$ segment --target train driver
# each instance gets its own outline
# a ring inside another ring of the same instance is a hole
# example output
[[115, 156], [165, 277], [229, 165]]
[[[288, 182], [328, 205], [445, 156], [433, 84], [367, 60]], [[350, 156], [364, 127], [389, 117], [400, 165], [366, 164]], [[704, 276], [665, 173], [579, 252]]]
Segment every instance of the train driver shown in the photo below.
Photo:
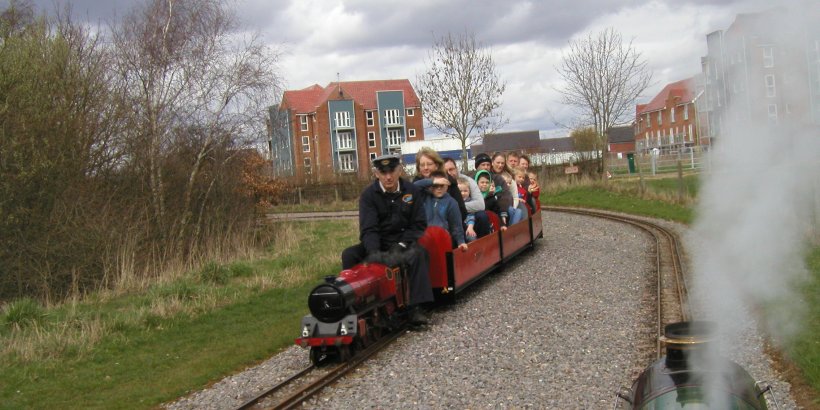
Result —
[[422, 304], [434, 301], [429, 275], [429, 255], [417, 242], [423, 235], [427, 225], [420, 188], [402, 178], [403, 169], [398, 155], [384, 155], [373, 159], [372, 164], [376, 180], [365, 188], [359, 197], [359, 215], [360, 243], [344, 250], [342, 254], [342, 268], [348, 269], [365, 260], [386, 262], [384, 260], [402, 262], [407, 268], [410, 296], [408, 305], [411, 324], [418, 325], [426, 324], [427, 320], [421, 308]]

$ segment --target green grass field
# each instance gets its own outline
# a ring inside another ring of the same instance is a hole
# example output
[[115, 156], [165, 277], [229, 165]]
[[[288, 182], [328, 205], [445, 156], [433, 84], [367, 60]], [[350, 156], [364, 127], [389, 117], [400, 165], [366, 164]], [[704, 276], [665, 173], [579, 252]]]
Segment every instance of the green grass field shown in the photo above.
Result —
[[[301, 318], [306, 312], [305, 300], [308, 292], [323, 276], [338, 273], [340, 251], [358, 239], [354, 220], [275, 225], [282, 232], [262, 257], [251, 260], [207, 264], [172, 281], [154, 284], [143, 290], [126, 293], [89, 295], [85, 300], [47, 308], [28, 299], [5, 306], [0, 319], [0, 408], [106, 408], [154, 408], [262, 360], [293, 343]], [[542, 194], [543, 204], [606, 209], [688, 223], [694, 219], [692, 208], [658, 199], [678, 190], [676, 181], [648, 180], [646, 186], [655, 193], [648, 199], [637, 198], [637, 180], [619, 182], [609, 189], [586, 186], [568, 186]], [[820, 391], [820, 249], [815, 249], [807, 258], [813, 279], [803, 290], [811, 311], [798, 342], [788, 347], [788, 353], [802, 369], [815, 390]], [[697, 180], [686, 179], [686, 184], [696, 192]]]

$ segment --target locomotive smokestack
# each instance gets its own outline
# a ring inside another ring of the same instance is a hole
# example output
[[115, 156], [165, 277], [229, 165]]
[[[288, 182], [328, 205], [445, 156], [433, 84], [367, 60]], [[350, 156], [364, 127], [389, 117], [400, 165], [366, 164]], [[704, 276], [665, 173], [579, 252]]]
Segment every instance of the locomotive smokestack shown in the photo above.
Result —
[[696, 353], [704, 350], [706, 346], [712, 339], [716, 325], [712, 322], [702, 321], [692, 321], [690, 322], [680, 322], [667, 325], [664, 330], [664, 336], [660, 339], [666, 344], [666, 367], [670, 369], [683, 369], [691, 367], [690, 358]]

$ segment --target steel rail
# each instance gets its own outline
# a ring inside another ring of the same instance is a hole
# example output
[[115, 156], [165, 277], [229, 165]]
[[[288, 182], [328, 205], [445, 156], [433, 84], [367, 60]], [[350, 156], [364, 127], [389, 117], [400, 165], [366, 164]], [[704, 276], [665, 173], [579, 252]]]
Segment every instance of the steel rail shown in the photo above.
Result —
[[263, 399], [271, 395], [296, 381], [316, 369], [316, 365], [310, 365], [310, 366], [298, 372], [279, 383], [236, 408], [239, 410], [249, 409], [255, 406]]
[[261, 408], [272, 409], [291, 409], [296, 407], [359, 366], [372, 356], [379, 352], [401, 336], [407, 327], [402, 327], [386, 335], [372, 345], [354, 355], [351, 359], [334, 367], [324, 375], [300, 388], [275, 404], [269, 405], [264, 404], [264, 400], [270, 397], [278, 391], [289, 385], [296, 383], [317, 368], [313, 366], [301, 371], [274, 387], [243, 404], [239, 409]]

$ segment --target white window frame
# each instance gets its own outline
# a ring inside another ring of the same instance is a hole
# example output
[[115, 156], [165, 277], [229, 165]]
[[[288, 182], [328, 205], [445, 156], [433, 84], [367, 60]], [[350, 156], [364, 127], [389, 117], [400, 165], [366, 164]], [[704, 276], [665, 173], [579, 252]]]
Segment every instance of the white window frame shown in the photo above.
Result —
[[687, 104], [683, 106], [683, 120], [686, 121], [689, 119], [689, 113], [688, 115], [689, 109], [689, 105]]
[[355, 161], [354, 157], [354, 153], [340, 153], [339, 156], [339, 171], [350, 172], [354, 171], [354, 165]]
[[377, 157], [377, 153], [371, 152], [370, 154], [369, 152], [369, 157], [371, 161], [375, 159]]
[[690, 124], [688, 124], [688, 128], [689, 142], [694, 142], [693, 130], [693, 126], [690, 122]]
[[311, 174], [312, 170], [311, 163], [311, 158], [309, 157], [304, 157], [303, 160], [303, 167], [305, 171], [306, 174]]
[[411, 128], [412, 129], [408, 129], [408, 138], [415, 137], [416, 135], [416, 130]]
[[778, 113], [777, 104], [768, 104], [768, 118], [769, 124], [776, 125], [778, 124]]
[[299, 115], [300, 119], [300, 130], [303, 131], [308, 131], [309, 129], [309, 125], [308, 116], [306, 115]]
[[406, 116], [409, 117], [413, 117], [414, 115], [414, 111], [416, 111], [412, 108], [408, 108], [407, 110], [406, 108]]
[[400, 111], [397, 109], [393, 109], [389, 110], [385, 110], [385, 125], [401, 125], [400, 119], [401, 121]]
[[657, 124], [658, 126], [662, 126], [662, 111], [658, 111]]
[[344, 149], [354, 149], [353, 138], [353, 133], [348, 131], [342, 132], [337, 132], [337, 149], [341, 150]]
[[401, 145], [402, 141], [402, 134], [400, 129], [392, 129], [388, 130], [387, 141], [387, 147], [397, 147]]
[[763, 67], [766, 68], [773, 68], [775, 63], [774, 60], [774, 47], [763, 47]]
[[375, 112], [371, 110], [366, 112], [367, 127], [371, 127], [375, 125]]
[[339, 111], [335, 113], [335, 118], [336, 128], [351, 128], [351, 119], [350, 112], [346, 111]]
[[368, 146], [370, 148], [375, 148], [376, 146], [376, 136], [374, 131], [369, 131], [367, 132]]
[[672, 123], [676, 122], [676, 107], [674, 106], [672, 106], [670, 112], [670, 122]]
[[764, 75], [764, 80], [766, 91], [766, 95], [768, 98], [772, 98], [776, 97], [776, 83], [775, 76], [771, 74]]
[[307, 153], [311, 152], [310, 151], [310, 137], [308, 136], [303, 136], [301, 137], [302, 145], [302, 152]]

